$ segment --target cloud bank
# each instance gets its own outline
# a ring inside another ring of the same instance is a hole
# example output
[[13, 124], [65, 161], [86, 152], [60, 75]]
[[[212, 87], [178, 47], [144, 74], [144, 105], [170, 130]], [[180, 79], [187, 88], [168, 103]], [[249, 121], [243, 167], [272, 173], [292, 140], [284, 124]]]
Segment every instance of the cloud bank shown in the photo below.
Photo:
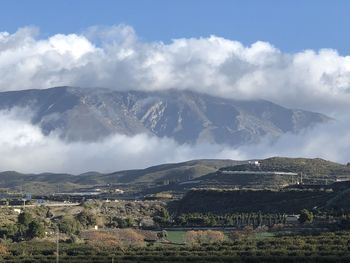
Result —
[[219, 96], [243, 99], [266, 99], [286, 106], [323, 112], [333, 116], [341, 114], [349, 108], [350, 96], [350, 56], [340, 56], [336, 50], [326, 49], [317, 51], [307, 50], [292, 54], [284, 53], [269, 43], [259, 41], [249, 46], [245, 46], [239, 42], [215, 36], [196, 38], [173, 39], [170, 43], [156, 42], [146, 42], [139, 39], [132, 27], [124, 25], [109, 27], [92, 27], [79, 34], [57, 34], [44, 39], [37, 37], [39, 31], [34, 28], [22, 28], [12, 34], [5, 32], [0, 33], [0, 91], [36, 88], [46, 88], [63, 85], [105, 87], [122, 90], [130, 89], [147, 90], [157, 90], [173, 88], [194, 90]]
[[106, 172], [124, 169], [139, 168], [162, 163], [182, 161], [201, 158], [220, 158], [241, 159], [262, 158], [274, 156], [320, 157], [346, 163], [350, 152], [349, 112], [350, 108], [350, 56], [340, 56], [335, 49], [307, 50], [292, 54], [285, 53], [269, 43], [259, 41], [247, 47], [239, 42], [215, 36], [199, 38], [174, 39], [170, 43], [156, 42], [147, 42], [140, 40], [131, 26], [120, 25], [112, 27], [92, 27], [79, 34], [58, 34], [43, 39], [38, 36], [38, 30], [34, 28], [22, 28], [14, 33], [0, 32], [0, 91], [4, 91], [36, 88], [40, 89], [64, 85], [88, 87], [107, 87], [119, 90], [139, 90], [188, 89], [218, 96], [240, 99], [266, 99], [286, 106], [322, 112], [336, 118], [337, 122], [310, 130], [298, 135], [287, 134], [273, 144], [267, 141], [253, 146], [247, 146], [234, 149], [224, 145], [205, 144], [189, 145], [179, 145], [174, 140], [167, 138], [160, 139], [142, 134], [132, 137], [117, 134], [95, 143], [70, 143], [60, 140], [57, 134], [43, 135], [39, 128], [27, 122], [24, 111], [0, 112], [0, 170], [15, 170], [23, 172], [41, 172], [46, 171], [79, 173], [92, 170]]
[[349, 161], [350, 139], [349, 122], [335, 122], [328, 126], [321, 126], [298, 135], [287, 134], [274, 143], [266, 141], [257, 145], [245, 146], [234, 149], [224, 145], [210, 144], [199, 144], [192, 146], [184, 144], [180, 145], [170, 138], [159, 138], [141, 134], [131, 137], [116, 134], [101, 141], [90, 143], [75, 142], [69, 143], [58, 138], [57, 134], [43, 135], [40, 129], [26, 121], [25, 113], [16, 111], [6, 112], [2, 111], [0, 115], [0, 122], [3, 126], [0, 130], [0, 171], [11, 170], [39, 173], [44, 171], [78, 173], [89, 171], [109, 172], [126, 169], [144, 168], [148, 166], [164, 163], [186, 161], [192, 159], [211, 158], [243, 160], [247, 159], [264, 158], [273, 156], [320, 157], [345, 163]]

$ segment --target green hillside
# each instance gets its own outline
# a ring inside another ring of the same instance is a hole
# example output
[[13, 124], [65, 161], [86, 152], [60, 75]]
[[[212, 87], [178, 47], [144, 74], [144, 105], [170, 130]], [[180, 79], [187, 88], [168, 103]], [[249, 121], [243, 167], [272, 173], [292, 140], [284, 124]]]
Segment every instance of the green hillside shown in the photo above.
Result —
[[91, 172], [78, 175], [49, 173], [37, 174], [22, 174], [12, 171], [0, 172], [0, 188], [7, 188], [27, 191], [33, 193], [50, 193], [58, 191], [70, 191], [75, 189], [84, 188], [110, 184], [125, 184], [129, 185], [140, 184], [146, 187], [149, 185], [166, 184], [194, 179], [215, 171], [225, 166], [231, 166], [237, 164], [241, 164], [242, 162], [230, 160], [195, 160], [186, 162], [170, 164], [165, 164], [154, 166], [144, 169], [130, 170], [122, 171], [106, 174], [102, 174], [95, 172]]
[[253, 167], [248, 164], [222, 168], [228, 170], [253, 170], [270, 171], [277, 171], [303, 173], [307, 176], [339, 176], [343, 175], [348, 176], [350, 175], [350, 167], [345, 165], [333, 162], [318, 158], [313, 159], [305, 158], [296, 158], [274, 157], [260, 160], [260, 167]]
[[208, 160], [195, 160], [179, 163], [165, 164], [154, 166], [144, 169], [127, 170], [104, 174], [96, 172], [90, 172], [78, 175], [50, 173], [34, 174], [21, 174], [16, 172], [10, 171], [0, 173], [0, 188], [6, 188], [20, 190], [33, 193], [50, 193], [58, 191], [70, 191], [76, 189], [107, 185], [120, 184], [139, 189], [150, 189], [166, 191], [167, 190], [186, 191], [192, 187], [199, 188], [207, 188], [214, 187], [219, 188], [246, 187], [256, 189], [266, 188], [267, 189], [277, 189], [295, 183], [296, 178], [290, 176], [272, 175], [271, 174], [259, 175], [238, 174], [230, 175], [221, 173], [222, 170], [231, 171], [275, 171], [303, 173], [303, 179], [307, 182], [324, 184], [328, 182], [333, 182], [337, 179], [350, 179], [350, 167], [321, 159], [293, 158], [287, 158], [275, 157], [262, 160], [260, 160], [260, 166], [249, 165], [247, 161], [221, 160], [210, 159]]
[[176, 214], [189, 213], [214, 213], [218, 214], [248, 212], [279, 213], [298, 213], [303, 209], [315, 209], [328, 210], [339, 209], [350, 210], [350, 188], [347, 181], [345, 189], [330, 186], [326, 189], [300, 190], [285, 190], [281, 191], [261, 190], [227, 190], [211, 189], [191, 190], [179, 201], [172, 206]]

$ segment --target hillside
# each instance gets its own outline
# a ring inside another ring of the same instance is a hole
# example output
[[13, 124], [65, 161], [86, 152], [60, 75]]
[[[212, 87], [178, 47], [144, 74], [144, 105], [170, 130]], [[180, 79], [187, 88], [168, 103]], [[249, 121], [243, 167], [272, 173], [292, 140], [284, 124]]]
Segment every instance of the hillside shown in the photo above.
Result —
[[243, 164], [238, 166], [228, 167], [222, 169], [229, 170], [241, 170], [272, 171], [280, 171], [287, 172], [304, 173], [307, 177], [307, 175], [311, 175], [315, 177], [320, 176], [333, 176], [350, 175], [350, 167], [337, 163], [318, 158], [313, 159], [305, 158], [289, 158], [277, 157], [273, 157], [258, 161], [261, 164], [257, 167], [252, 166], [248, 164]]
[[272, 191], [270, 190], [231, 190], [209, 189], [191, 190], [179, 201], [172, 203], [173, 212], [177, 214], [188, 213], [213, 213], [218, 214], [248, 212], [277, 213], [298, 213], [303, 209], [316, 209], [326, 210], [341, 209], [350, 210], [350, 194], [348, 182], [340, 184], [345, 184], [345, 190], [335, 186], [331, 185], [323, 189], [295, 190]]
[[[328, 161], [322, 159], [292, 158], [273, 157], [259, 161], [260, 166], [251, 165], [248, 161], [220, 160], [211, 159], [195, 160], [180, 163], [166, 164], [158, 165], [143, 169], [127, 170], [104, 174], [96, 172], [91, 172], [78, 175], [46, 173], [38, 174], [21, 174], [16, 172], [10, 171], [0, 173], [0, 188], [7, 188], [21, 190], [34, 193], [51, 193], [59, 191], [69, 191], [73, 189], [88, 188], [97, 186], [114, 185], [123, 185], [127, 187], [133, 187], [137, 186], [137, 189], [144, 190], [148, 193], [160, 191], [176, 191], [183, 192], [193, 188], [227, 188], [278, 189], [295, 184], [300, 180], [299, 174], [303, 173], [303, 182], [307, 184], [325, 184], [334, 182], [338, 180], [350, 180], [350, 167], [345, 165]], [[264, 173], [269, 171], [284, 172], [293, 172], [298, 174], [293, 176], [289, 175]], [[230, 174], [226, 174], [222, 171], [242, 171], [242, 173]], [[244, 173], [244, 171], [257, 171], [262, 173], [255, 174]]]
[[129, 170], [116, 172], [107, 174], [103, 174], [95, 172], [86, 173], [78, 175], [49, 173], [37, 174], [22, 174], [12, 171], [0, 172], [0, 188], [7, 188], [21, 190], [34, 193], [53, 193], [59, 191], [69, 191], [75, 189], [92, 187], [101, 185], [114, 184], [128, 184], [126, 185], [141, 184], [144, 188], [148, 185], [165, 184], [184, 181], [199, 177], [217, 170], [225, 166], [239, 164], [244, 162], [229, 160], [195, 160], [186, 162], [170, 164], [164, 164], [150, 167], [145, 169]]
[[32, 111], [31, 122], [39, 126], [45, 135], [58, 131], [63, 139], [73, 141], [94, 141], [116, 133], [130, 136], [142, 133], [163, 137], [172, 138], [180, 143], [208, 142], [233, 145], [239, 145], [259, 142], [263, 136], [274, 138], [286, 133], [297, 133], [305, 129], [330, 120], [327, 116], [317, 113], [293, 109], [289, 109], [265, 100], [238, 100], [220, 98], [190, 91], [172, 90], [152, 92], [130, 91], [117, 91], [103, 88], [93, 89], [74, 87], [57, 87], [43, 90], [31, 90], [0, 92], [0, 110], [9, 110], [15, 108], [23, 108]]
[[[277, 189], [303, 182], [305, 184], [327, 184], [341, 180], [350, 180], [350, 167], [345, 165], [317, 158], [313, 159], [303, 158], [292, 158], [275, 157], [259, 160], [259, 166], [253, 165], [247, 162], [232, 166], [222, 167], [217, 171], [203, 176], [195, 180], [190, 180], [182, 187], [187, 189], [194, 188], [235, 188], [268, 189]], [[225, 171], [233, 171], [236, 173], [225, 173]], [[288, 173], [296, 173], [294, 174], [283, 174], [283, 172]], [[282, 174], [277, 173], [282, 171]]]

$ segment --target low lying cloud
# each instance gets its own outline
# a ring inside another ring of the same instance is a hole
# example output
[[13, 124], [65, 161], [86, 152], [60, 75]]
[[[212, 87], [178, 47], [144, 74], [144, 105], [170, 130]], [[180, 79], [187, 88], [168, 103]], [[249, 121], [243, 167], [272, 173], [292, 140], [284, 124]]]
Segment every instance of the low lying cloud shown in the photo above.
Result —
[[27, 173], [32, 172], [38, 173], [46, 171], [59, 172], [81, 173], [89, 171], [109, 172], [126, 169], [142, 168], [163, 163], [186, 161], [191, 159], [210, 158], [223, 158], [240, 160], [270, 157], [273, 156], [320, 157], [345, 163], [349, 161], [350, 139], [349, 123], [335, 122], [327, 126], [320, 126], [299, 135], [287, 134], [274, 143], [266, 142], [252, 146], [246, 146], [235, 149], [227, 146], [214, 144], [180, 145], [171, 139], [152, 137], [142, 134], [131, 137], [120, 135], [116, 135], [106, 138], [102, 141], [91, 143], [74, 142], [70, 143], [60, 140], [57, 135], [44, 136], [39, 128], [27, 122], [21, 113], [12, 111], [10, 112], [0, 112], [0, 122], [3, 126], [0, 130], [0, 171], [9, 170], [14, 170]]
[[[103, 141], [87, 143], [83, 142], [73, 142], [69, 143], [60, 139], [58, 135], [52, 134], [45, 136], [41, 132], [40, 128], [29, 123], [16, 111], [9, 112], [0, 112], [0, 122], [3, 126], [0, 130], [0, 171], [9, 170], [14, 170], [24, 172], [42, 172], [46, 171], [55, 172], [64, 172], [79, 173], [89, 171], [98, 171], [105, 172], [126, 169], [143, 168], [148, 166], [162, 163], [182, 161], [200, 157], [207, 158], [217, 154], [219, 158], [223, 147], [218, 145], [197, 145], [193, 147], [186, 145], [178, 145], [174, 140], [165, 138], [150, 137], [144, 134], [140, 134], [132, 137], [117, 134], [113, 136], [105, 138]], [[234, 149], [229, 156], [238, 158], [238, 155], [234, 155]]]
[[46, 88], [63, 85], [103, 87], [108, 87], [119, 90], [135, 89], [142, 90], [159, 90], [172, 88], [187, 89], [208, 93], [213, 95], [241, 99], [266, 99], [287, 106], [323, 112], [336, 117], [349, 109], [350, 95], [350, 56], [340, 56], [335, 49], [323, 49], [318, 51], [307, 50], [292, 54], [284, 53], [269, 43], [259, 41], [249, 46], [245, 46], [239, 42], [215, 36], [196, 38], [173, 39], [170, 43], [156, 42], [145, 42], [139, 39], [132, 27], [124, 25], [109, 27], [92, 27], [79, 34], [57, 34], [44, 39], [37, 38], [38, 30], [34, 28], [22, 28], [12, 34], [5, 32], [0, 33], [0, 91], [36, 88]]

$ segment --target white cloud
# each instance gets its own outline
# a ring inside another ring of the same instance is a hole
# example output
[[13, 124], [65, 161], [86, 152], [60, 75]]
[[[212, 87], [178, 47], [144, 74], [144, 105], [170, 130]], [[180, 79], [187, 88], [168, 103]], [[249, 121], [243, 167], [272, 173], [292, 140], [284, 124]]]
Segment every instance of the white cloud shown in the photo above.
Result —
[[299, 135], [288, 134], [281, 137], [276, 143], [263, 142], [257, 145], [240, 147], [235, 149], [228, 146], [213, 144], [180, 145], [171, 139], [165, 138], [161, 139], [142, 134], [131, 137], [117, 134], [98, 142], [88, 143], [76, 142], [70, 143], [61, 140], [55, 135], [44, 136], [39, 128], [27, 122], [23, 112], [13, 111], [9, 112], [0, 112], [0, 122], [3, 126], [0, 130], [0, 171], [9, 170], [14, 170], [22, 172], [41, 172], [45, 171], [79, 173], [90, 171], [108, 172], [126, 169], [144, 168], [153, 165], [164, 163], [186, 161], [192, 159], [215, 158], [243, 160], [276, 156], [313, 157], [320, 157], [345, 163], [349, 161], [350, 143], [350, 131], [348, 122], [335, 122], [327, 126], [320, 126]]
[[125, 25], [111, 27], [91, 27], [81, 34], [55, 35], [42, 40], [37, 38], [37, 29], [23, 28], [12, 34], [4, 32], [0, 34], [0, 90], [11, 90], [35, 88], [45, 88], [62, 85], [108, 87], [121, 90], [126, 89], [155, 90], [174, 88], [189, 89], [225, 97], [249, 99], [262, 98], [288, 106], [320, 111], [334, 116], [347, 110], [350, 100], [350, 56], [340, 56], [335, 50], [326, 49], [317, 51], [307, 50], [292, 54], [286, 54], [266, 42], [257, 42], [247, 47], [238, 42], [215, 36], [203, 38], [176, 39], [169, 43], [140, 41], [132, 27]]
[[350, 152], [350, 127], [349, 116], [346, 120], [341, 120], [324, 125], [317, 126], [312, 129], [306, 130], [302, 133], [298, 134], [286, 134], [282, 136], [276, 141], [272, 143], [267, 141], [261, 143], [257, 145], [245, 146], [238, 149], [245, 157], [252, 158], [267, 158], [273, 156], [300, 157], [316, 158], [316, 157], [338, 162], [343, 163], [350, 162], [349, 154]]
[[[126, 169], [139, 168], [162, 163], [182, 161], [199, 157], [210, 157], [221, 152], [224, 147], [217, 145], [198, 145], [194, 147], [186, 145], [178, 145], [174, 140], [165, 138], [161, 139], [142, 134], [131, 137], [116, 134], [101, 141], [88, 143], [80, 142], [69, 143], [60, 139], [57, 135], [44, 136], [39, 128], [27, 122], [25, 116], [23, 116], [23, 111], [13, 110], [9, 112], [0, 111], [0, 122], [3, 126], [0, 130], [0, 171], [7, 170], [14, 170], [24, 172], [41, 172], [46, 171], [79, 173], [92, 170], [105, 172]], [[238, 157], [235, 153], [235, 149], [231, 151], [231, 157]]]

